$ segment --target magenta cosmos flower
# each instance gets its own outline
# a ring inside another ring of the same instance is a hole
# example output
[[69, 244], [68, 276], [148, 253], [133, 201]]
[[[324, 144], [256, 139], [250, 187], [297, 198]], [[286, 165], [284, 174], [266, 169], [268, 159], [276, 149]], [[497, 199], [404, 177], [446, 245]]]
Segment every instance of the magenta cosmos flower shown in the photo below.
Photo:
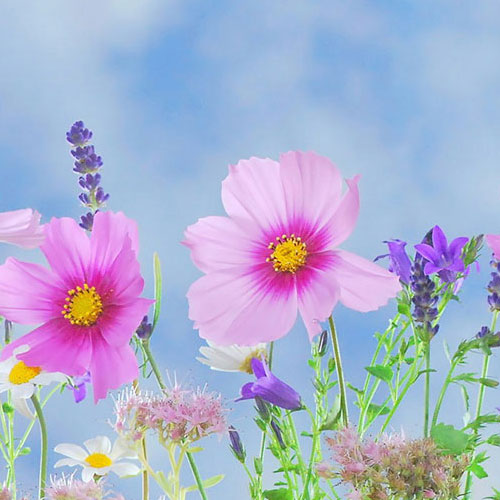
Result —
[[493, 252], [496, 259], [500, 260], [500, 235], [495, 235], [489, 234], [491, 235], [486, 235], [486, 240], [488, 245], [491, 249]]
[[44, 239], [42, 226], [40, 226], [40, 213], [31, 209], [22, 209], [18, 210], [0, 213], [0, 242], [11, 243], [26, 248], [34, 248], [41, 245]]
[[338, 169], [326, 158], [313, 153], [290, 152], [282, 155], [279, 163], [269, 159], [250, 158], [230, 167], [228, 177], [222, 182], [222, 201], [229, 217], [205, 217], [186, 229], [184, 244], [190, 248], [193, 261], [206, 274], [195, 282], [188, 291], [189, 315], [202, 337], [220, 345], [233, 344], [248, 345], [275, 340], [285, 335], [292, 328], [299, 310], [311, 338], [321, 332], [320, 322], [328, 318], [337, 302], [359, 311], [371, 311], [383, 305], [401, 289], [398, 277], [372, 262], [336, 247], [348, 238], [355, 225], [359, 210], [358, 177], [347, 181], [348, 191], [342, 197], [342, 178]]
[[138, 376], [137, 362], [129, 341], [152, 301], [140, 297], [144, 284], [137, 259], [138, 237], [136, 224], [121, 213], [100, 212], [96, 215], [91, 238], [70, 218], [53, 219], [45, 227], [45, 241], [41, 247], [51, 269], [36, 264], [24, 263], [10, 257], [0, 268], [0, 314], [12, 321], [25, 324], [44, 323], [36, 329], [6, 346], [1, 353], [0, 360], [9, 357], [17, 346], [29, 344], [30, 350], [18, 356], [29, 366], [37, 366], [51, 372], [60, 372], [73, 376], [81, 376], [90, 371], [93, 384], [95, 401], [105, 397], [108, 389], [116, 388]]

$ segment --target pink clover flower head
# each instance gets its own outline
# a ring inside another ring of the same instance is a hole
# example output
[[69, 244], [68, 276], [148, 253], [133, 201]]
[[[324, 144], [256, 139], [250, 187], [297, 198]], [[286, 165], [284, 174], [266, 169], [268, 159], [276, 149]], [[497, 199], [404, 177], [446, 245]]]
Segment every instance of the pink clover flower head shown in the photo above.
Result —
[[301, 397], [293, 388], [274, 375], [270, 370], [265, 360], [260, 360], [254, 357], [251, 361], [251, 365], [254, 373], [257, 378], [256, 382], [251, 382], [244, 385], [241, 390], [241, 397], [235, 401], [253, 399], [257, 396], [272, 404], [288, 410], [299, 410], [302, 406]]
[[428, 261], [425, 265], [424, 270], [425, 274], [429, 275], [437, 272], [443, 281], [450, 282], [455, 280], [457, 272], [465, 272], [464, 263], [461, 257], [461, 253], [463, 248], [468, 241], [468, 237], [460, 237], [456, 238], [448, 245], [447, 239], [444, 233], [437, 224], [432, 231], [432, 246], [425, 243], [414, 245], [419, 254]]
[[201, 337], [220, 345], [236, 344], [248, 345], [275, 340], [286, 335], [295, 323], [298, 311], [301, 315], [311, 339], [322, 331], [320, 322], [328, 318], [338, 301], [350, 308], [363, 312], [377, 309], [397, 294], [401, 287], [397, 276], [367, 260], [337, 247], [347, 239], [354, 228], [359, 211], [358, 176], [347, 181], [348, 191], [342, 196], [342, 179], [339, 171], [330, 160], [314, 153], [290, 152], [281, 155], [279, 162], [268, 159], [251, 158], [229, 167], [229, 174], [222, 184], [222, 202], [229, 217], [205, 217], [187, 228], [184, 243], [191, 251], [191, 259], [205, 275], [192, 284], [188, 292], [189, 314]]
[[227, 432], [226, 410], [223, 405], [219, 394], [205, 392], [199, 388], [195, 391], [183, 390], [176, 386], [171, 389], [165, 389], [162, 395], [153, 395], [133, 390], [125, 390], [115, 403], [115, 411], [116, 421], [113, 428], [119, 435], [130, 441], [136, 441], [142, 438], [147, 430], [152, 430], [157, 433], [161, 442], [193, 442], [215, 433], [221, 435]]
[[490, 247], [494, 254], [495, 259], [500, 260], [500, 235], [496, 235], [490, 234], [485, 236], [486, 240], [486, 241], [489, 247]]
[[324, 479], [332, 479], [336, 476], [335, 475], [334, 469], [332, 465], [325, 461], [320, 462], [315, 464], [315, 468], [316, 474], [320, 477]]
[[95, 401], [104, 398], [109, 390], [131, 381], [138, 376], [138, 365], [129, 341], [153, 301], [139, 297], [144, 287], [137, 258], [138, 244], [137, 225], [122, 213], [100, 212], [95, 215], [94, 227], [91, 237], [70, 218], [53, 219], [45, 227], [45, 241], [41, 247], [51, 269], [10, 258], [0, 268], [0, 314], [12, 321], [24, 324], [43, 323], [38, 328], [9, 344], [1, 351], [0, 360], [9, 357], [17, 346], [27, 344], [30, 350], [18, 356], [29, 366], [38, 366], [50, 372], [60, 372], [72, 376], [82, 376], [89, 371], [93, 384]]
[[46, 500], [101, 500], [105, 498], [104, 481], [94, 482], [95, 481], [86, 482], [74, 479], [74, 474], [66, 477], [63, 473], [62, 477], [58, 478], [51, 476], [50, 481], [50, 485], [46, 489]]
[[44, 242], [43, 226], [40, 225], [40, 214], [36, 211], [27, 208], [18, 210], [0, 213], [0, 242], [9, 243], [25, 248], [35, 248], [40, 246]]
[[363, 500], [363, 498], [362, 494], [359, 490], [355, 489], [349, 493], [347, 494], [346, 499], [351, 500]]

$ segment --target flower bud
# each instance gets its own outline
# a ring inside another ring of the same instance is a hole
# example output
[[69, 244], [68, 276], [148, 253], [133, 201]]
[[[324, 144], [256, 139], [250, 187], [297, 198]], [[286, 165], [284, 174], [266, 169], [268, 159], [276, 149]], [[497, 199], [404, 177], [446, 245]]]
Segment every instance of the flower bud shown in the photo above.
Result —
[[230, 426], [228, 430], [230, 441], [230, 447], [233, 453], [237, 460], [243, 463], [245, 462], [246, 454], [244, 447], [238, 432], [233, 426]]

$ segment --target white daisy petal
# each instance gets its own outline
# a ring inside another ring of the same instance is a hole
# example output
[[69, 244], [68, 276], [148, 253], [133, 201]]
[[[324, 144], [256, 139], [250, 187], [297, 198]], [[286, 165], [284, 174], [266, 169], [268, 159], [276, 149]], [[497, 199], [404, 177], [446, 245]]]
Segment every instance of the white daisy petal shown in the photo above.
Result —
[[141, 469], [136, 465], [131, 463], [125, 462], [121, 462], [119, 463], [113, 464], [110, 468], [112, 472], [116, 474], [120, 477], [130, 476], [134, 476], [140, 473]]
[[55, 452], [65, 455], [76, 460], [85, 461], [86, 457], [87, 459], [88, 454], [83, 448], [77, 445], [68, 443], [64, 443], [57, 445], [54, 449]]
[[31, 411], [27, 403], [27, 400], [23, 398], [19, 399], [20, 398], [13, 398], [12, 400], [12, 404], [15, 409], [16, 410], [23, 415], [30, 419], [35, 419], [35, 416]]
[[42, 372], [31, 380], [33, 383], [39, 385], [48, 385], [54, 382], [60, 383], [65, 382], [68, 380], [64, 374], [55, 372]]
[[205, 358], [198, 357], [197, 360], [204, 364], [208, 365], [211, 369], [221, 371], [234, 372], [239, 371], [246, 372], [250, 369], [249, 364], [249, 360], [253, 357], [259, 357], [266, 353], [267, 344], [261, 343], [254, 346], [241, 346], [237, 345], [225, 346], [221, 346], [208, 342], [208, 346], [203, 346], [198, 350]]
[[84, 468], [82, 471], [82, 480], [85, 482], [90, 482], [93, 478], [94, 474], [93, 469], [89, 468]]
[[130, 442], [122, 438], [118, 438], [114, 443], [110, 456], [111, 460], [114, 462], [122, 458], [137, 458], [137, 453], [133, 448]]
[[88, 440], [84, 442], [85, 447], [87, 448], [90, 454], [95, 453], [101, 453], [109, 456], [111, 449], [111, 443], [108, 437], [104, 436], [98, 436]]
[[11, 388], [13, 398], [28, 399], [32, 397], [34, 393], [35, 389], [34, 384], [28, 382], [23, 384], [13, 385]]
[[54, 467], [69, 466], [83, 465], [81, 461], [72, 459], [70, 458], [66, 458], [60, 460], [55, 463]]

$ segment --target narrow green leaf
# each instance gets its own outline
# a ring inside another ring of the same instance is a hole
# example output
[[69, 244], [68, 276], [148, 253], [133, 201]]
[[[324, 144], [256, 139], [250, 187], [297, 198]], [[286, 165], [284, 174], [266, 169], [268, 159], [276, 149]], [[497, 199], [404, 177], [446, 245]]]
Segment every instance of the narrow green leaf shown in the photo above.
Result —
[[486, 441], [487, 443], [493, 446], [495, 446], [500, 447], [500, 435], [498, 434], [492, 434]]
[[[203, 487], [208, 489], [209, 488], [214, 486], [220, 482], [225, 478], [224, 474], [220, 474], [212, 477], [208, 479], [202, 481]], [[182, 489], [187, 492], [191, 492], [198, 491], [198, 487], [197, 485], [193, 485]]]
[[393, 373], [391, 368], [387, 366], [379, 365], [369, 366], [365, 367], [365, 370], [368, 371], [371, 375], [384, 381], [389, 384], [393, 377]]
[[469, 469], [477, 478], [482, 479], [489, 476], [485, 470], [481, 465], [477, 464], [470, 464]]

